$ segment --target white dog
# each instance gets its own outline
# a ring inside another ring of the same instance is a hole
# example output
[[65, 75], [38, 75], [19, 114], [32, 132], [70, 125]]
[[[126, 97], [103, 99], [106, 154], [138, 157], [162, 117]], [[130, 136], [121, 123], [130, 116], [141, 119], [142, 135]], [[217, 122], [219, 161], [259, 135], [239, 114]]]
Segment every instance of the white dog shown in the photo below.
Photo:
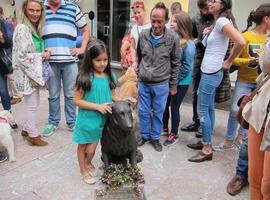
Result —
[[0, 111], [0, 143], [7, 149], [9, 157], [9, 161], [12, 162], [13, 162], [16, 160], [15, 156], [14, 143], [11, 134], [11, 128], [9, 124], [9, 123], [13, 123], [14, 121], [13, 117], [9, 111]]

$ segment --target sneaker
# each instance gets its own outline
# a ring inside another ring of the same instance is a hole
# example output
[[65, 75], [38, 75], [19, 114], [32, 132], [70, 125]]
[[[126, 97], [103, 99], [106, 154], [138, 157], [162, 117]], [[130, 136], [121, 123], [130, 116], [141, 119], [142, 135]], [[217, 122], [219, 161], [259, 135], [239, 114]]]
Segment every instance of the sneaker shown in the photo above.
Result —
[[156, 151], [161, 152], [162, 150], [162, 146], [159, 140], [151, 140], [151, 143]]
[[202, 138], [202, 133], [198, 132], [196, 132], [195, 135], [195, 137], [199, 139]]
[[169, 146], [172, 145], [177, 142], [178, 138], [177, 135], [176, 135], [172, 133], [170, 133], [168, 137], [164, 143], [163, 145], [165, 146]]
[[231, 149], [233, 149], [234, 145], [234, 143], [233, 143], [229, 145], [230, 144], [226, 144], [223, 142], [218, 145], [213, 146], [213, 150], [215, 151], [219, 151], [219, 152]]
[[70, 132], [74, 132], [74, 126], [70, 127], [69, 126], [67, 130]]
[[57, 128], [57, 126], [50, 124], [48, 124], [44, 129], [42, 134], [43, 134], [44, 137], [48, 137], [52, 135], [53, 133], [54, 135], [54, 133]]
[[139, 147], [144, 145], [146, 143], [150, 141], [147, 139], [141, 138], [138, 143], [138, 145]]
[[240, 150], [242, 143], [242, 141], [235, 140], [234, 143], [235, 146]]
[[202, 138], [202, 129], [203, 128], [199, 127], [197, 132], [195, 133], [195, 137], [198, 138]]
[[247, 184], [247, 180], [244, 178], [238, 175], [236, 175], [236, 176], [232, 178], [230, 182], [228, 183], [227, 188], [227, 193], [233, 196], [234, 196], [241, 192], [241, 191]]
[[7, 160], [7, 156], [2, 153], [0, 153], [0, 163], [2, 163], [6, 161]]
[[187, 124], [182, 127], [181, 128], [182, 131], [191, 132], [199, 131], [198, 130], [200, 125], [199, 124], [195, 122], [190, 122], [192, 123]]
[[165, 129], [165, 127], [161, 133], [161, 136], [168, 136], [169, 134], [168, 129]]

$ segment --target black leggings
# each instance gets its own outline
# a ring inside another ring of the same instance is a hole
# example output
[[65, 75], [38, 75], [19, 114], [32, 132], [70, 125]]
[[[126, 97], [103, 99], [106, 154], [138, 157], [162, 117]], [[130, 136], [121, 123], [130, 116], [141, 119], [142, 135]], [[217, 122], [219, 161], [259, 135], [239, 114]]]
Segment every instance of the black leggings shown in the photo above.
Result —
[[177, 88], [177, 94], [173, 95], [174, 96], [169, 95], [167, 101], [165, 110], [163, 116], [163, 127], [164, 129], [168, 129], [169, 113], [169, 106], [171, 106], [171, 110], [170, 108], [171, 114], [171, 133], [175, 134], [176, 136], [178, 133], [178, 129], [180, 121], [180, 114], [179, 110], [184, 98], [186, 93], [187, 93], [189, 85], [178, 85]]

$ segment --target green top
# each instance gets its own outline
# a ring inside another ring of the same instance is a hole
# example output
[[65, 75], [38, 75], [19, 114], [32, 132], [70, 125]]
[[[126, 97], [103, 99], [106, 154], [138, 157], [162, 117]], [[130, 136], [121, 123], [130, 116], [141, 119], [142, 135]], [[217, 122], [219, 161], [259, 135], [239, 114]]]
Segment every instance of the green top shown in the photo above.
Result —
[[[85, 144], [92, 143], [98, 141], [101, 137], [104, 125], [106, 121], [107, 117], [99, 112], [95, 110], [90, 110], [79, 108], [78, 110], [78, 114], [76, 119], [75, 128], [73, 136], [73, 141], [79, 144]], [[92, 76], [90, 77], [92, 84], [90, 91], [85, 91], [84, 94], [83, 99], [86, 101], [98, 104], [111, 103], [112, 101], [112, 93], [110, 88], [108, 76], [107, 75], [103, 77]]]
[[33, 26], [26, 22], [23, 23], [30, 29], [30, 30], [32, 34], [32, 38], [36, 51], [40, 53], [43, 52], [44, 52], [45, 48], [45, 44], [43, 39], [41, 37], [33, 28]]
[[39, 52], [44, 52], [45, 47], [44, 42], [44, 40], [35, 32], [31, 31], [32, 33], [32, 37], [36, 51]]

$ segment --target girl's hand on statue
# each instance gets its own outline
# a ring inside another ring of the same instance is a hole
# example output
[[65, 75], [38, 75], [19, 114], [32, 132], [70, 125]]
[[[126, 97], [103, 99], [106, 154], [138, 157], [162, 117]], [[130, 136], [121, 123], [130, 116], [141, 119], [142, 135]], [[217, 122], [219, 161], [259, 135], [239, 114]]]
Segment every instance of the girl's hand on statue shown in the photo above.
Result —
[[101, 113], [103, 114], [110, 113], [111, 114], [112, 113], [112, 109], [108, 103], [106, 103], [104, 104], [98, 105], [98, 106], [97, 110]]

